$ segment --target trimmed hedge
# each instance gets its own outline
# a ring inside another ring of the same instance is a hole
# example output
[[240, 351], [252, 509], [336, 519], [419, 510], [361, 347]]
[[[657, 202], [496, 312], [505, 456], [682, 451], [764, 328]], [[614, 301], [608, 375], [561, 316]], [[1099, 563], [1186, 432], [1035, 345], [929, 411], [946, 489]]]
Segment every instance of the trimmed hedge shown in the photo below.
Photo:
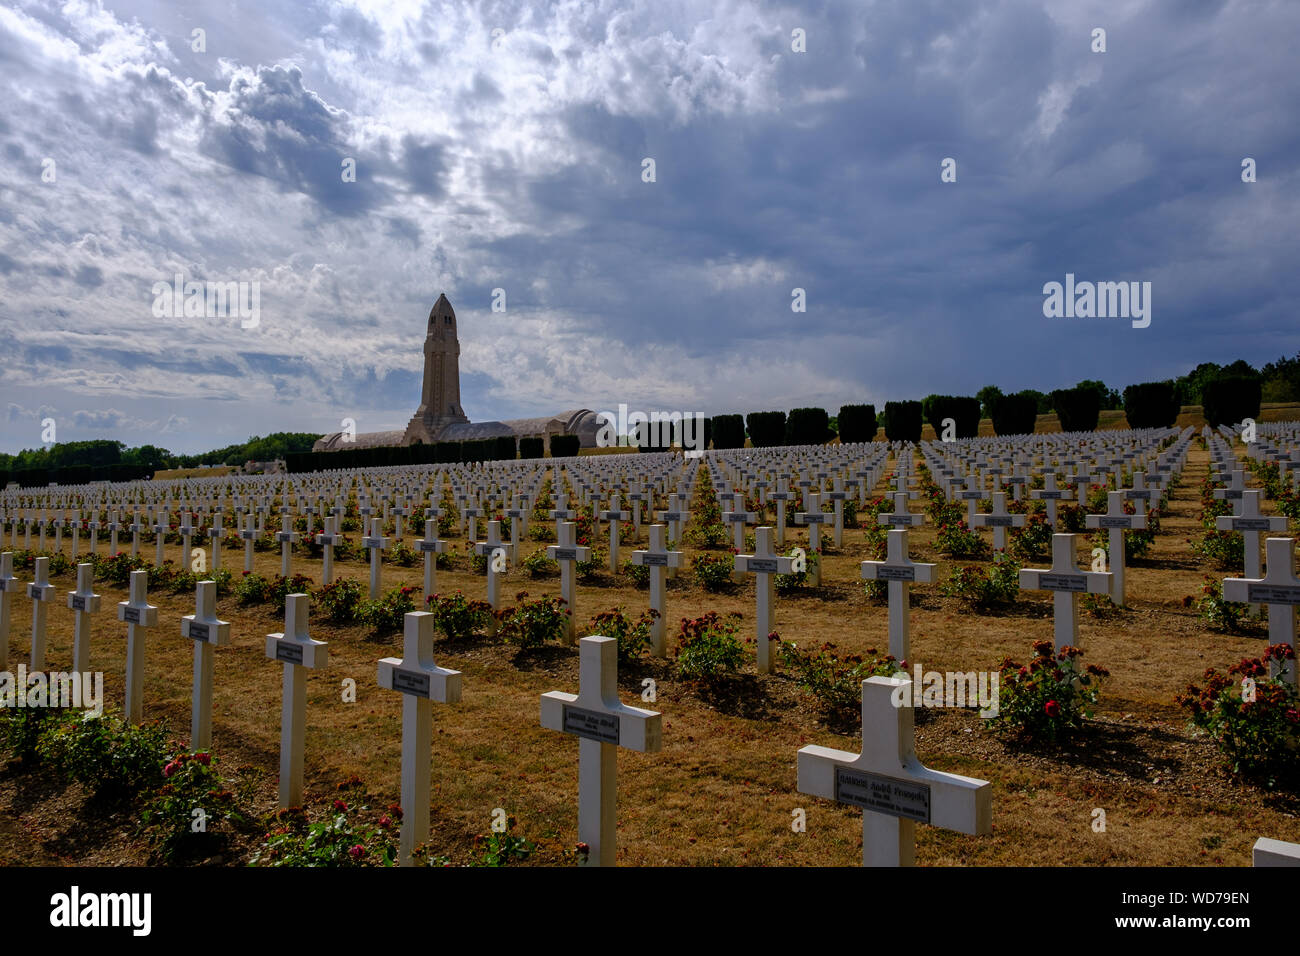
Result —
[[551, 457], [572, 457], [578, 455], [580, 448], [580, 439], [577, 435], [567, 434], [550, 436], [549, 444]]
[[1077, 388], [1054, 390], [1050, 396], [1052, 405], [1059, 418], [1061, 430], [1065, 432], [1090, 432], [1096, 429], [1099, 418], [1101, 399], [1097, 391], [1091, 388]]
[[512, 435], [506, 436], [499, 436], [494, 439], [495, 445], [493, 453], [493, 460], [515, 460], [517, 456], [516, 449], [516, 438]]
[[745, 425], [743, 416], [739, 414], [725, 414], [712, 417], [712, 438], [715, 449], [735, 449], [744, 448], [745, 442]]
[[1204, 385], [1202, 391], [1202, 406], [1205, 419], [1212, 426], [1240, 424], [1245, 418], [1257, 419], [1260, 413], [1262, 388], [1260, 377], [1226, 376], [1212, 380]]
[[829, 415], [825, 409], [813, 407], [791, 409], [786, 420], [785, 445], [809, 445], [822, 444], [830, 440], [834, 435], [829, 426]]
[[1131, 428], [1160, 428], [1174, 426], [1181, 409], [1181, 405], [1173, 383], [1169, 381], [1129, 385], [1124, 389], [1123, 396], [1126, 419]]
[[902, 401], [898, 402], [886, 402], [884, 410], [886, 437], [891, 442], [897, 441], [920, 442], [922, 427], [922, 403], [918, 401]]
[[996, 435], [1001, 436], [1009, 435], [1034, 434], [1038, 410], [1037, 394], [1029, 391], [1022, 391], [1013, 394], [996, 396], [993, 400], [991, 409], [993, 426]]
[[944, 419], [950, 418], [954, 421], [956, 438], [961, 439], [978, 437], [981, 404], [978, 398], [959, 396], [929, 395], [922, 403], [924, 417], [934, 430], [937, 438], [942, 438]]
[[746, 417], [746, 423], [749, 439], [753, 447], [775, 447], [783, 444], [786, 430], [786, 413], [777, 411], [768, 412], [751, 412]]
[[841, 443], [856, 443], [873, 441], [878, 430], [876, 409], [870, 404], [852, 404], [840, 406], [837, 423]]
[[543, 440], [540, 436], [522, 437], [519, 442], [519, 454], [521, 459], [534, 459], [543, 458], [545, 454], [545, 444]]

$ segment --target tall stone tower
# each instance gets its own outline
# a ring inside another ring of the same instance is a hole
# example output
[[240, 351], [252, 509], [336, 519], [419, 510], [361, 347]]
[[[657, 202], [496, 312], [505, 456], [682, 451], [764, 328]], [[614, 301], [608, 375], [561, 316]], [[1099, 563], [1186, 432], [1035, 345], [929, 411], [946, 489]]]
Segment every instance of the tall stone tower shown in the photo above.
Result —
[[421, 404], [406, 428], [402, 444], [410, 444], [418, 441], [433, 443], [442, 429], [449, 424], [470, 422], [460, 404], [459, 381], [459, 345], [454, 311], [444, 293], [440, 295], [429, 314], [424, 351], [425, 361]]

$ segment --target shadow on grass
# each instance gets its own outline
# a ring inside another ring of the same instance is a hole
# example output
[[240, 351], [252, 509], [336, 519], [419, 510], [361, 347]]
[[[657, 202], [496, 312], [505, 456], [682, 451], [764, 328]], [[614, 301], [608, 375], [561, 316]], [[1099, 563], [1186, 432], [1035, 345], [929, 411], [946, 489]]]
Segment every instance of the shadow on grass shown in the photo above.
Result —
[[707, 682], [694, 682], [692, 686], [697, 696], [711, 707], [730, 716], [748, 719], [776, 721], [782, 719], [783, 713], [774, 711], [772, 706], [773, 702], [766, 688], [755, 675], [736, 674], [723, 676]]

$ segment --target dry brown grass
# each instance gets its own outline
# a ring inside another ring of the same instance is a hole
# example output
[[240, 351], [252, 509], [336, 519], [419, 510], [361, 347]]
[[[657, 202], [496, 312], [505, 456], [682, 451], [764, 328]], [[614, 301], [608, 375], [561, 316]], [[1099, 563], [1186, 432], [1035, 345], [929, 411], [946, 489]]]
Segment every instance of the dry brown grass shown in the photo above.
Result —
[[[1297, 801], [1226, 781], [1206, 740], [1192, 735], [1172, 698], [1209, 665], [1221, 667], [1263, 648], [1263, 636], [1228, 636], [1207, 631], [1181, 600], [1198, 592], [1205, 572], [1184, 542], [1198, 527], [1195, 487], [1206, 456], [1195, 450], [1152, 557], [1129, 570], [1130, 610], [1115, 620], [1082, 619], [1084, 658], [1110, 668], [1098, 722], [1078, 746], [1057, 754], [1017, 752], [983, 730], [978, 717], [964, 712], [931, 713], [918, 720], [917, 753], [928, 765], [993, 781], [994, 834], [981, 839], [918, 827], [918, 862], [934, 865], [1248, 865], [1251, 844], [1260, 835], [1300, 841]], [[706, 695], [675, 679], [665, 662], [648, 661], [621, 674], [622, 697], [635, 703], [645, 676], [656, 678], [665, 728], [661, 754], [619, 754], [619, 861], [647, 865], [854, 865], [860, 858], [860, 815], [796, 792], [796, 752], [808, 742], [857, 749], [857, 740], [832, 732], [786, 676], [757, 676], [751, 663], [726, 692]], [[543, 844], [533, 862], [555, 863], [576, 838], [576, 743], [539, 726], [539, 695], [548, 690], [577, 690], [577, 651], [555, 646], [523, 658], [494, 640], [439, 645], [439, 663], [464, 672], [464, 700], [457, 706], [435, 705], [433, 827], [437, 848], [465, 860], [472, 835], [486, 832], [493, 808], [502, 807], [519, 819], [518, 832]], [[374, 641], [363, 628], [336, 628], [314, 621], [313, 636], [330, 642], [330, 668], [309, 678], [307, 787], [318, 802], [353, 773], [389, 801], [399, 796], [400, 695], [376, 688], [376, 660], [401, 651], [397, 636]], [[217, 650], [214, 749], [224, 768], [263, 773], [255, 809], [274, 808], [281, 667], [264, 657], [264, 635], [282, 627], [267, 607], [242, 608], [226, 598], [218, 612], [234, 624], [234, 645]], [[44, 793], [39, 780], [11, 767], [0, 775], [0, 858], [16, 862], [141, 862], [143, 852], [127, 835], [127, 821], [76, 822], [77, 794]], [[1007, 655], [1024, 660], [1034, 639], [1051, 637], [1050, 595], [1025, 593], [1012, 614], [974, 615], [933, 587], [914, 588], [913, 661], [940, 670], [989, 669]], [[865, 557], [861, 531], [847, 530], [843, 549], [827, 555], [822, 593], [778, 600], [777, 630], [798, 643], [830, 641], [856, 653], [887, 646], [885, 609], [865, 600], [856, 564]], [[160, 626], [149, 636], [145, 713], [168, 720], [183, 739], [189, 731], [191, 645], [179, 636], [180, 616], [192, 611], [192, 598], [160, 596]], [[704, 593], [683, 575], [668, 591], [669, 624], [713, 610], [740, 613], [752, 629], [754, 603], [752, 584], [722, 595]], [[118, 707], [122, 701], [125, 640], [111, 606], [124, 592], [104, 586], [105, 611], [96, 620], [92, 663], [106, 672], [108, 701]], [[647, 593], [606, 575], [602, 585], [579, 588], [577, 620], [620, 605], [639, 612]], [[58, 607], [50, 613], [49, 667], [70, 666], [73, 615]], [[22, 597], [15, 604], [11, 668], [25, 657], [31, 605]], [[438, 573], [440, 588], [483, 596], [485, 581], [464, 571]], [[558, 594], [558, 579], [532, 581], [515, 571], [502, 593]], [[914, 558], [940, 561], [938, 581], [946, 579], [950, 563], [935, 554], [929, 526], [914, 535]], [[385, 565], [384, 585], [421, 584], [421, 571]], [[791, 811], [801, 807], [808, 812], [808, 833], [791, 832]], [[345, 677], [357, 681], [358, 702], [343, 704], [339, 690]], [[278, 553], [257, 555], [258, 572], [278, 574]], [[366, 564], [338, 563], [338, 573], [366, 581]], [[319, 562], [296, 558], [294, 568], [319, 578]], [[1107, 832], [1091, 831], [1093, 809], [1107, 813]], [[242, 550], [229, 550], [225, 565], [242, 569]]]

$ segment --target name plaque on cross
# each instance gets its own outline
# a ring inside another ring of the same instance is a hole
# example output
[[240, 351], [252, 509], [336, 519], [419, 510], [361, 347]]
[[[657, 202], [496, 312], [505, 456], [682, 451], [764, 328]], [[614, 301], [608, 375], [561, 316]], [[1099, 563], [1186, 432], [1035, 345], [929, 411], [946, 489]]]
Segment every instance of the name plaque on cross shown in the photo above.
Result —
[[906, 567], [895, 567], [887, 565], [878, 565], [875, 570], [876, 578], [880, 580], [914, 582], [916, 578], [916, 566]]
[[984, 525], [990, 527], [1012, 527], [1015, 516], [1003, 515], [984, 515]]
[[417, 542], [418, 551], [425, 553], [438, 553], [440, 545], [444, 543], [441, 541], [431, 541], [422, 539]]
[[275, 646], [275, 660], [286, 663], [295, 664], [299, 665], [303, 663], [303, 647], [296, 643], [284, 641], [278, 641]]
[[641, 563], [646, 566], [667, 566], [668, 562], [668, 553], [656, 554], [647, 551], [643, 556]]
[[766, 573], [778, 573], [778, 561], [774, 559], [750, 557], [747, 562], [747, 570], [751, 572]]
[[404, 693], [423, 698], [429, 698], [431, 688], [430, 675], [423, 672], [398, 668], [392, 668], [392, 689]]
[[1129, 529], [1132, 520], [1128, 516], [1122, 517], [1114, 517], [1100, 516], [1098, 523], [1100, 528], [1105, 529], [1119, 528], [1122, 529]]
[[560, 561], [570, 561], [577, 560], [577, 548], [573, 547], [554, 547], [553, 560]]
[[189, 621], [186, 636], [194, 640], [207, 641], [209, 638], [209, 629], [207, 624]]
[[1039, 578], [1039, 589], [1057, 591], [1077, 591], [1082, 592], [1087, 590], [1087, 579], [1084, 575], [1054, 574], [1043, 573]]
[[141, 614], [139, 608], [124, 607], [122, 610], [122, 620], [129, 623], [141, 624]]
[[1300, 604], [1300, 587], [1283, 585], [1251, 584], [1247, 587], [1248, 595], [1248, 602], [1253, 603]]
[[1271, 531], [1273, 528], [1270, 518], [1266, 517], [1233, 517], [1231, 520], [1231, 530], [1238, 531]]
[[[73, 594], [70, 597], [70, 607], [75, 611], [87, 611], [87, 600], [84, 596]], [[4, 590], [1, 586], [0, 590]]]
[[836, 768], [835, 791], [835, 800], [886, 815], [908, 819], [928, 824], [931, 820], [930, 804], [931, 788], [927, 784], [906, 782], [885, 776], [841, 766]]
[[597, 741], [617, 745], [619, 741], [619, 726], [620, 720], [618, 716], [567, 705], [563, 707], [563, 732]]

